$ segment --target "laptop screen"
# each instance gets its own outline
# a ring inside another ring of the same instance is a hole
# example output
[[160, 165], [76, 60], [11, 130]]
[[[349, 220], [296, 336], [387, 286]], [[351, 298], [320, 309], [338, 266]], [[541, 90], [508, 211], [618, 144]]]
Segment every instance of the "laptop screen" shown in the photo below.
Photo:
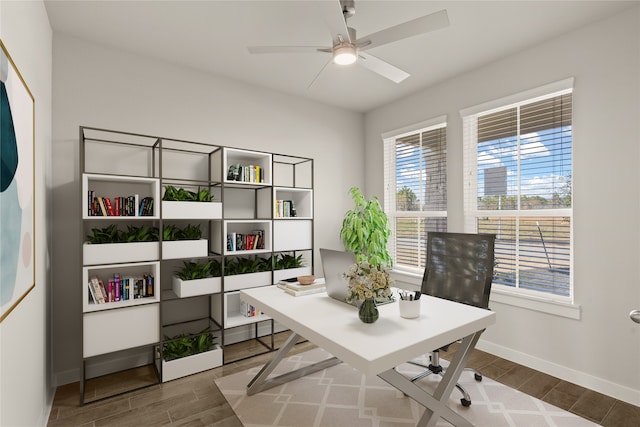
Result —
[[348, 282], [343, 276], [347, 271], [351, 265], [355, 264], [356, 260], [353, 253], [328, 249], [319, 248], [325, 280], [327, 293], [330, 297], [346, 303], [345, 299], [348, 295]]

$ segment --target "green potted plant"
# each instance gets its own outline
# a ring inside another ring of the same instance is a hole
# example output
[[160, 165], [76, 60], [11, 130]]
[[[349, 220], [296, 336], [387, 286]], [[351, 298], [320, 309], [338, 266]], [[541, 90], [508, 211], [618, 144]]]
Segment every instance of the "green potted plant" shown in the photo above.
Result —
[[103, 228], [92, 228], [91, 233], [86, 236], [86, 241], [83, 245], [83, 263], [86, 265], [125, 262], [134, 262], [152, 260], [158, 258], [157, 230], [147, 225], [137, 226], [128, 226], [126, 230], [119, 229], [115, 223]]
[[274, 283], [277, 283], [282, 280], [310, 274], [312, 273], [311, 268], [304, 265], [303, 253], [298, 255], [287, 253], [280, 253], [273, 256], [274, 276]]
[[163, 227], [163, 240], [162, 244], [163, 254], [163, 259], [192, 258], [203, 257], [207, 256], [208, 250], [208, 241], [201, 238], [202, 234], [199, 224], [189, 224], [182, 228], [172, 224], [165, 224]]
[[267, 285], [271, 284], [271, 275], [272, 263], [271, 258], [262, 258], [257, 256], [255, 257], [226, 257], [224, 267], [224, 286], [225, 292], [257, 286]]
[[167, 184], [164, 188], [164, 194], [162, 198], [162, 217], [166, 219], [217, 219], [221, 218], [222, 210], [222, 203], [213, 201], [214, 197], [208, 187], [197, 187], [197, 190], [193, 191], [186, 188], [180, 188]]
[[217, 259], [212, 259], [205, 262], [199, 262], [183, 261], [183, 265], [179, 270], [175, 271], [172, 280], [172, 288], [175, 294], [181, 298], [215, 293], [221, 291], [221, 264]]
[[162, 356], [162, 373], [163, 381], [168, 381], [188, 375], [217, 367], [222, 365], [222, 351], [219, 345], [215, 342], [216, 338], [212, 333], [210, 327], [207, 327], [194, 334], [181, 333], [172, 337], [164, 335], [164, 339]]
[[368, 201], [357, 187], [351, 187], [350, 192], [355, 204], [354, 208], [346, 212], [343, 218], [340, 236], [346, 250], [355, 254], [357, 261], [368, 261], [371, 265], [391, 267], [392, 263], [392, 258], [387, 248], [388, 240], [391, 234], [391, 230], [387, 216], [376, 197]]

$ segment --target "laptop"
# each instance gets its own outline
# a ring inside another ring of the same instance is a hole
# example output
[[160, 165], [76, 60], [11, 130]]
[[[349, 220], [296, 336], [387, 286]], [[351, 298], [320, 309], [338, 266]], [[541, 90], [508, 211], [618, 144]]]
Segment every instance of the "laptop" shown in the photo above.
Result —
[[[357, 262], [353, 253], [328, 249], [319, 248], [322, 266], [324, 273], [327, 294], [331, 297], [339, 301], [344, 302], [348, 295], [348, 281], [342, 275], [348, 271], [348, 268]], [[351, 305], [356, 305], [355, 301]]]

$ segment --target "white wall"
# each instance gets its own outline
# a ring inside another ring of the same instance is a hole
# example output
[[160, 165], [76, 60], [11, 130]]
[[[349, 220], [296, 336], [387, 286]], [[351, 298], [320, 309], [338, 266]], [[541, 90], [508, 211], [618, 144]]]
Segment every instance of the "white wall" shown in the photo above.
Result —
[[52, 34], [45, 8], [41, 1], [27, 2], [13, 2], [1, 1], [0, 6], [0, 37], [35, 99], [35, 222], [36, 240], [35, 244], [36, 282], [35, 287], [15, 309], [0, 323], [0, 426], [26, 426], [45, 425], [54, 392], [51, 382], [50, 322], [49, 291], [50, 287], [49, 256], [50, 228], [47, 220], [50, 215], [49, 203], [51, 166], [51, 88]]
[[[77, 380], [81, 361], [81, 304], [79, 279], [81, 266], [80, 187], [78, 176], [78, 126], [83, 125], [253, 149], [311, 157], [315, 159], [315, 247], [340, 248], [339, 229], [342, 215], [352, 205], [347, 191], [352, 185], [363, 186], [364, 170], [360, 158], [364, 149], [363, 114], [350, 112], [209, 75], [193, 70], [114, 50], [59, 34], [54, 35], [54, 92], [53, 139], [54, 223], [53, 332], [54, 370], [58, 384]], [[316, 253], [316, 270], [320, 264]]]
[[574, 76], [574, 234], [575, 302], [582, 307], [581, 320], [575, 320], [493, 302], [490, 307], [497, 312], [497, 323], [484, 333], [479, 347], [496, 354], [640, 406], [640, 327], [629, 320], [629, 311], [640, 308], [640, 196], [638, 164], [640, 157], [640, 8], [636, 7], [611, 19], [594, 24], [470, 72], [395, 103], [365, 114], [366, 164], [377, 166], [365, 168], [366, 193], [382, 197], [383, 192], [382, 161], [381, 133], [446, 114], [448, 118], [448, 191], [449, 230], [463, 230], [462, 144], [461, 109]]

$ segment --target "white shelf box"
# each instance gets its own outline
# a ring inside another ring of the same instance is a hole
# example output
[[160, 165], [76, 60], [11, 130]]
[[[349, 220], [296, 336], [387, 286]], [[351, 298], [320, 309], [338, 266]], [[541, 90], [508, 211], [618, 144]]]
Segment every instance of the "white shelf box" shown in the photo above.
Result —
[[264, 272], [260, 272], [227, 276], [224, 277], [224, 288], [225, 292], [234, 291], [250, 288], [268, 285], [272, 284], [272, 278], [271, 271]]
[[273, 248], [274, 252], [279, 252], [297, 250], [307, 250], [313, 248], [312, 238], [313, 234], [313, 225], [312, 220], [295, 220], [283, 219], [274, 221], [273, 228]]
[[[311, 219], [313, 216], [313, 194], [311, 189], [291, 188], [276, 187], [273, 192], [273, 218], [300, 219]], [[290, 216], [287, 210], [279, 207], [284, 204], [280, 201], [286, 201], [291, 203], [295, 209], [296, 216], [294, 217]]]
[[165, 219], [222, 219], [222, 203], [218, 202], [196, 202], [166, 201], [162, 201], [162, 217]]
[[[272, 246], [272, 222], [269, 220], [224, 220], [221, 234], [220, 227], [212, 227], [212, 244], [213, 252], [217, 253], [221, 253], [225, 255], [236, 255], [266, 253], [271, 252]], [[250, 234], [255, 234], [256, 229], [263, 231], [264, 249], [242, 250], [229, 250], [226, 245], [227, 237], [237, 236], [239, 234], [245, 235]]]
[[172, 280], [172, 287], [173, 291], [179, 298], [183, 298], [216, 293], [221, 292], [222, 279], [219, 277], [212, 277], [190, 280], [183, 280], [173, 275]]
[[163, 253], [162, 255], [163, 259], [172, 259], [191, 258], [206, 257], [208, 254], [208, 239], [199, 239], [197, 240], [189, 240], [163, 241], [162, 244]]
[[[109, 220], [131, 220], [132, 218], [143, 219], [157, 219], [159, 218], [157, 205], [159, 201], [159, 180], [155, 178], [137, 177], [99, 174], [91, 174], [85, 173], [82, 177], [82, 205], [83, 219], [103, 219], [106, 217], [101, 215], [95, 216], [90, 215], [90, 202], [89, 191], [94, 191], [95, 196], [110, 198], [113, 209], [115, 209], [114, 197], [126, 197], [133, 196], [138, 201], [135, 207], [136, 215], [132, 216], [108, 216]], [[152, 197], [154, 204], [153, 215], [149, 216], [139, 216], [139, 203], [146, 197]]]
[[218, 367], [222, 365], [223, 350], [217, 343], [212, 350], [205, 352], [169, 361], [162, 360], [162, 381], [165, 382], [197, 373]]
[[[83, 283], [82, 287], [83, 303], [83, 312], [86, 313], [109, 310], [134, 306], [157, 303], [160, 301], [160, 262], [116, 264], [83, 267]], [[141, 278], [145, 275], [152, 276], [154, 280], [153, 285], [153, 295], [140, 298], [135, 298], [133, 284], [129, 282], [129, 299], [124, 298], [125, 293], [121, 292], [121, 301], [109, 302], [101, 304], [97, 304], [90, 299], [89, 283], [92, 278], [97, 276], [101, 281], [107, 290], [108, 286], [108, 280], [113, 278], [114, 274], [118, 274], [121, 279], [132, 279]]]
[[139, 262], [150, 261], [159, 259], [159, 246], [158, 242], [142, 242], [120, 243], [93, 244], [86, 242], [83, 245], [83, 265], [109, 264], [125, 262]]
[[[223, 162], [224, 182], [238, 184], [252, 184], [271, 185], [272, 179], [272, 154], [238, 149], [225, 148], [223, 155]], [[243, 167], [257, 166], [260, 170], [262, 175], [262, 181], [257, 181], [253, 178], [239, 180], [231, 179], [229, 175], [229, 168], [233, 165], [240, 165]]]
[[276, 285], [279, 281], [287, 279], [301, 276], [306, 275], [312, 275], [312, 267], [300, 267], [298, 268], [288, 269], [274, 270], [273, 275], [273, 281]]
[[[223, 294], [219, 294], [211, 296], [213, 319], [222, 325], [224, 321], [224, 328], [228, 329], [244, 325], [254, 324], [254, 323], [271, 319], [271, 317], [263, 314], [250, 317], [245, 316], [240, 313], [241, 302], [240, 299], [240, 291], [234, 292], [227, 292]], [[222, 307], [222, 298], [224, 298], [224, 310]]]
[[83, 357], [87, 358], [94, 356], [141, 346], [157, 344], [160, 338], [159, 328], [160, 316], [159, 304], [147, 304], [142, 306], [128, 307], [116, 310], [108, 310], [84, 314], [83, 319]]

